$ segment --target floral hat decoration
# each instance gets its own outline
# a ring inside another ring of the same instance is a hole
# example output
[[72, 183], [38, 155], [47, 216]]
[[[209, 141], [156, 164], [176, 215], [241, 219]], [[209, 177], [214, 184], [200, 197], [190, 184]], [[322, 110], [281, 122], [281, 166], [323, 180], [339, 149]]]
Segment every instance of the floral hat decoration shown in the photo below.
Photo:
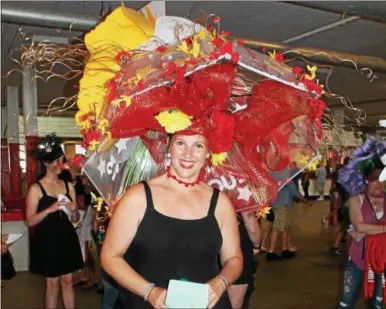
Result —
[[64, 154], [61, 146], [62, 142], [60, 138], [57, 137], [55, 133], [52, 133], [52, 134], [42, 137], [38, 140], [38, 143], [36, 148], [33, 152], [33, 156], [38, 160], [44, 162], [51, 162], [57, 159]]

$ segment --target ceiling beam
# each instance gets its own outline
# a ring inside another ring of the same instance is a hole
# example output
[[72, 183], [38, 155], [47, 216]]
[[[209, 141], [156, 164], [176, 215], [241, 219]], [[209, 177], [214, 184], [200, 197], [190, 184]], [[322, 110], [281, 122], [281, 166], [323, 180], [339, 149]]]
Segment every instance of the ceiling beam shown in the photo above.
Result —
[[98, 17], [82, 14], [61, 12], [55, 12], [45, 11], [42, 9], [39, 10], [31, 8], [22, 9], [19, 5], [17, 6], [10, 1], [3, 1], [1, 4], [1, 18], [2, 23], [6, 23], [22, 25], [68, 30], [84, 32], [94, 28], [98, 21]]
[[377, 118], [375, 117], [382, 118], [386, 118], [386, 114], [384, 113], [377, 112], [374, 112], [370, 113], [366, 113], [366, 117], [369, 118], [367, 117]]
[[[353, 102], [351, 102], [352, 105], [357, 106], [365, 105], [370, 104], [377, 103], [386, 102], [386, 98], [381, 98], [379, 99], [375, 99], [365, 100]], [[336, 103], [338, 104], [327, 104], [328, 109], [329, 108], [342, 107], [342, 104], [340, 103]]]
[[358, 55], [323, 49], [319, 49], [308, 47], [297, 47], [289, 46], [279, 43], [275, 43], [242, 37], [237, 37], [236, 40], [242, 40], [245, 46], [252, 49], [256, 49], [260, 51], [264, 48], [266, 50], [275, 50], [284, 53], [287, 59], [303, 58], [313, 63], [324, 64], [353, 69], [355, 68], [353, 62], [357, 65], [358, 69], [365, 68], [370, 68], [375, 72], [386, 73], [386, 59], [368, 56]]
[[356, 16], [352, 16], [350, 17], [344, 18], [334, 22], [326, 25], [303, 33], [287, 39], [281, 42], [284, 44], [292, 43], [312, 36], [321, 33], [335, 28], [343, 25], [347, 25], [347, 24], [357, 20], [361, 18]]
[[386, 24], [386, 14], [381, 14], [378, 10], [377, 12], [370, 7], [366, 8], [362, 6], [360, 9], [355, 9], [355, 5], [361, 5], [354, 2], [346, 2], [345, 5], [346, 5], [344, 10], [340, 9], [341, 10], [332, 8], [334, 5], [334, 1], [329, 2], [309, 1], [279, 1], [283, 3], [290, 5], [302, 7], [314, 10], [322, 11], [322, 12], [338, 14], [342, 16], [358, 16], [362, 19], [384, 24]]

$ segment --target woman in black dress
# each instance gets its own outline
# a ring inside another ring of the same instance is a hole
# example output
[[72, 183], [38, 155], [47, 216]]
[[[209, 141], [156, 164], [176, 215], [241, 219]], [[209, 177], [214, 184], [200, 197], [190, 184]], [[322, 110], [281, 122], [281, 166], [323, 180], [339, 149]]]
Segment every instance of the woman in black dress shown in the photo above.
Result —
[[[170, 140], [170, 164], [166, 173], [149, 181], [131, 187], [120, 200], [111, 219], [102, 251], [102, 267], [124, 288], [131, 292], [126, 299], [119, 298], [123, 308], [137, 309], [164, 308], [169, 280], [173, 279], [208, 284], [209, 288], [208, 308], [232, 309], [226, 290], [240, 276], [243, 261], [240, 245], [240, 240], [235, 212], [231, 203], [226, 195], [200, 181], [200, 171], [209, 155], [207, 139], [202, 135], [185, 135], [175, 134]], [[217, 263], [220, 255], [222, 267]]]
[[238, 308], [247, 309], [249, 306], [249, 300], [251, 292], [254, 290], [254, 281], [256, 269], [256, 265], [255, 256], [260, 252], [260, 228], [255, 212], [244, 212], [238, 215], [239, 223], [240, 243], [243, 256], [243, 270], [240, 276], [228, 290], [228, 291], [232, 306], [234, 309]]
[[[83, 260], [77, 236], [71, 221], [75, 222], [80, 218], [77, 210], [74, 189], [72, 184], [62, 180], [58, 176], [62, 171], [64, 155], [60, 145], [60, 140], [53, 134], [40, 139], [35, 154], [35, 158], [40, 161], [42, 175], [37, 182], [32, 185], [28, 193], [26, 216], [28, 226], [34, 227], [34, 235], [31, 248], [31, 257], [32, 271], [46, 277], [45, 309], [57, 308], [58, 291], [61, 285], [63, 302], [66, 309], [75, 308], [74, 293], [72, 283], [72, 272], [83, 267]], [[64, 195], [68, 201], [58, 200], [58, 194]]]

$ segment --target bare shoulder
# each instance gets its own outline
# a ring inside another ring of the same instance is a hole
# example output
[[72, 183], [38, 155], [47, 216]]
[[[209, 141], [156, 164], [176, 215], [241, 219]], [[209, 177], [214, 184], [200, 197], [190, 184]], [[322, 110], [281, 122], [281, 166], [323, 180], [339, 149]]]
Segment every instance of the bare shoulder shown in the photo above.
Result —
[[117, 207], [115, 211], [128, 213], [133, 214], [137, 214], [139, 215], [144, 213], [146, 208], [146, 197], [143, 184], [136, 184], [127, 189], [126, 191], [119, 201]]
[[32, 184], [28, 192], [28, 195], [32, 195], [40, 197], [42, 194], [41, 195], [41, 190], [39, 184], [37, 183], [33, 183], [35, 184]]
[[224, 192], [220, 192], [217, 204], [216, 211], [216, 215], [221, 215], [219, 216], [227, 215], [231, 213], [235, 213], [234, 208], [229, 198]]
[[236, 222], [236, 213], [231, 202], [229, 198], [224, 192], [220, 192], [215, 212], [215, 216], [221, 230], [225, 227], [229, 227], [235, 224]]
[[30, 186], [27, 196], [27, 201], [26, 199], [27, 205], [27, 209], [32, 206], [35, 207], [40, 199], [43, 197], [43, 194], [40, 187], [37, 183], [34, 184]]
[[145, 194], [144, 185], [140, 183], [135, 185], [134, 185], [127, 189], [123, 196], [121, 200], [133, 202], [142, 202], [146, 200], [145, 198]]
[[32, 191], [36, 191], [40, 190], [40, 187], [38, 183], [33, 183], [35, 184], [32, 184], [29, 190]]
[[351, 196], [348, 201], [349, 205], [350, 208], [357, 207], [361, 208], [363, 203], [364, 198], [363, 194], [358, 194], [360, 195]]

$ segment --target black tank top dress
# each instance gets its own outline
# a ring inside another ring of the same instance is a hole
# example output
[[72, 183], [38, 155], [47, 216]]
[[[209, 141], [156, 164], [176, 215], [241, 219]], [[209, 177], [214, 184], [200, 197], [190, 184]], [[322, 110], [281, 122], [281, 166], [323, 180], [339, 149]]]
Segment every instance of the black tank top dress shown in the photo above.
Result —
[[[31, 272], [40, 274], [46, 277], [56, 277], [73, 272], [82, 268], [84, 264], [80, 246], [76, 232], [70, 220], [64, 211], [60, 210], [46, 216], [42, 221], [35, 226], [31, 247]], [[57, 198], [47, 194], [43, 186], [38, 182], [44, 196], [39, 201], [37, 212], [38, 213], [50, 207], [53, 203], [57, 201]], [[66, 191], [66, 196], [71, 200], [69, 193], [68, 183], [65, 181]]]
[[[147, 182], [143, 182], [145, 188], [147, 203], [147, 209], [131, 245], [125, 255], [125, 259], [131, 267], [147, 280], [162, 288], [167, 288], [170, 279], [185, 280], [198, 283], [205, 283], [220, 273], [220, 266], [218, 262], [220, 250], [222, 246], [222, 235], [217, 221], [214, 214], [219, 194], [218, 190], [214, 188], [207, 216], [201, 219], [191, 220], [186, 220], [174, 218], [161, 214], [154, 208], [151, 190]], [[152, 309], [151, 305], [140, 297], [126, 291], [121, 291], [117, 308], [134, 309]], [[232, 309], [231, 305], [226, 291], [214, 308], [219, 309]]]

